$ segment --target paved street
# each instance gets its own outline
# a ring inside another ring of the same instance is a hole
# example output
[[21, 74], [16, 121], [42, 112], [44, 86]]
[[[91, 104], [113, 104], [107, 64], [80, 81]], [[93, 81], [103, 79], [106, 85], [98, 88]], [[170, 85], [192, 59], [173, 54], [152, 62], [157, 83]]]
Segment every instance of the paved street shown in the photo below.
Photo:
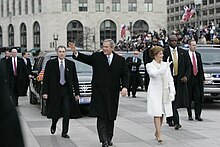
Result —
[[[202, 117], [204, 120], [203, 122], [193, 121], [188, 121], [186, 111], [185, 109], [179, 109], [181, 123], [183, 127], [179, 130], [174, 130], [174, 128], [167, 126], [165, 122], [164, 122], [162, 129], [163, 144], [159, 145], [154, 138], [154, 130], [153, 119], [146, 115], [146, 92], [137, 92], [137, 98], [133, 98], [125, 97], [120, 99], [120, 104], [118, 116], [115, 127], [113, 142], [117, 147], [153, 147], [157, 146], [170, 147], [198, 147], [203, 146], [216, 147], [220, 146], [220, 101], [206, 104], [204, 106]], [[50, 135], [50, 130], [51, 120], [48, 119], [40, 114], [39, 105], [33, 105], [29, 104], [29, 99], [26, 97], [20, 97], [19, 101], [18, 112], [22, 126], [26, 147], [101, 147], [98, 140], [96, 125], [96, 118], [84, 116], [83, 118], [70, 121], [70, 126], [69, 131], [70, 139], [61, 138], [61, 119], [58, 123], [57, 130], [54, 135]]]

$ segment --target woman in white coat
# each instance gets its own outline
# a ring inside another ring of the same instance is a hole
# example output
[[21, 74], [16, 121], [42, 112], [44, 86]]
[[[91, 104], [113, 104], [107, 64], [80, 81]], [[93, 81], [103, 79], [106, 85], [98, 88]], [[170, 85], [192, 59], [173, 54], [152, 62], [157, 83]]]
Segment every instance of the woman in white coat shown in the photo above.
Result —
[[156, 46], [152, 48], [151, 48], [149, 52], [149, 53], [153, 60], [151, 63], [146, 64], [146, 69], [149, 75], [150, 79], [150, 81], [147, 94], [147, 114], [148, 114], [154, 117], [154, 121], [156, 132], [155, 131], [155, 136], [158, 142], [160, 143], [162, 142], [161, 133], [161, 127], [163, 120], [163, 116], [166, 115], [166, 117], [172, 116], [173, 115], [171, 102], [174, 100], [175, 93], [175, 89], [173, 81], [173, 78], [170, 71], [170, 67], [171, 62], [169, 62], [169, 57], [167, 61], [168, 62], [163, 62], [163, 53], [164, 49], [162, 47]]

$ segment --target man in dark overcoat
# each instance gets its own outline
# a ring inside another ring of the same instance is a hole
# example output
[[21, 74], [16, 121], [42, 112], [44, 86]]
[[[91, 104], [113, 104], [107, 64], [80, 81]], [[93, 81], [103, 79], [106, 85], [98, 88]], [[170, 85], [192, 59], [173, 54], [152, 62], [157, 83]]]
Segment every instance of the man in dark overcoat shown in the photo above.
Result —
[[76, 50], [74, 43], [70, 42], [69, 45], [73, 52], [73, 58], [77, 60], [92, 66], [93, 70], [92, 85], [92, 95], [90, 109], [94, 112], [97, 117], [97, 128], [100, 142], [101, 142], [103, 147], [112, 146], [112, 140], [114, 128], [114, 121], [116, 120], [118, 108], [120, 87], [122, 88], [121, 93], [122, 96], [126, 96], [127, 92], [128, 84], [128, 71], [124, 57], [117, 54], [113, 51], [115, 46], [113, 39], [106, 39], [103, 43], [102, 51], [93, 53], [92, 55], [86, 55], [81, 53]]
[[189, 48], [188, 55], [190, 60], [191, 66], [191, 74], [187, 83], [188, 87], [189, 97], [189, 106], [187, 109], [188, 114], [188, 118], [189, 120], [193, 120], [192, 116], [192, 112], [191, 107], [192, 101], [194, 101], [195, 119], [199, 121], [203, 121], [202, 117], [201, 119], [202, 105], [202, 100], [204, 93], [204, 88], [203, 84], [205, 80], [203, 68], [201, 56], [201, 54], [196, 51], [196, 41], [192, 40], [190, 40], [189, 43]]
[[129, 81], [128, 96], [130, 96], [130, 92], [132, 92], [132, 97], [135, 98], [136, 98], [136, 93], [138, 86], [139, 85], [141, 85], [137, 82], [141, 81], [139, 79], [140, 77], [139, 68], [141, 65], [141, 60], [142, 59], [138, 58], [139, 51], [137, 49], [135, 52], [134, 50], [134, 55], [132, 56], [127, 58], [126, 61], [128, 67], [129, 73]]
[[[191, 71], [190, 62], [186, 51], [182, 49], [177, 46], [177, 38], [175, 35], [171, 35], [169, 38], [169, 46], [165, 47], [164, 54], [164, 61], [166, 61], [168, 57], [170, 57], [170, 61], [174, 61], [173, 62], [170, 66], [171, 72], [174, 80], [174, 84], [176, 92], [175, 99], [172, 103], [173, 113], [173, 117], [167, 117], [167, 124], [169, 124], [169, 126], [175, 126], [176, 131], [177, 130], [182, 127], [179, 122], [179, 115], [177, 109], [180, 108], [187, 108], [189, 105], [188, 91], [187, 86], [187, 82], [191, 73]], [[176, 65], [176, 66], [174, 65], [175, 63]]]
[[26, 66], [23, 59], [19, 57], [17, 57], [17, 49], [12, 49], [11, 52], [12, 57], [7, 60], [8, 62], [9, 81], [10, 95], [11, 93], [12, 100], [15, 106], [18, 106], [18, 97], [21, 96], [26, 96], [27, 91], [25, 87], [26, 87], [26, 80], [30, 74], [26, 67]]
[[[31, 61], [30, 60], [28, 57], [28, 53], [29, 52], [25, 51], [23, 52], [22, 53], [22, 59], [23, 59], [27, 69], [28, 73], [31, 73], [32, 69]], [[30, 76], [26, 77], [25, 85], [26, 84], [25, 86], [27, 92], [29, 85], [30, 81], [30, 77], [28, 77]]]
[[0, 63], [0, 92], [1, 96], [0, 101], [0, 133], [1, 131], [0, 140], [0, 146], [3, 147], [24, 147], [24, 142], [20, 124], [19, 120], [18, 115], [15, 108], [10, 100], [9, 90], [8, 85], [8, 75], [7, 71], [6, 62], [5, 62], [1, 60]]
[[[78, 79], [76, 71], [75, 63], [65, 58], [66, 54], [66, 47], [62, 46], [57, 47], [57, 52], [58, 58], [53, 59], [49, 60], [46, 64], [44, 75], [43, 84], [43, 91], [42, 89], [43, 98], [47, 100], [47, 116], [48, 118], [52, 118], [52, 124], [50, 130], [52, 135], [53, 134], [54, 134], [56, 130], [56, 125], [60, 117], [63, 117], [62, 133], [61, 136], [65, 138], [69, 138], [68, 132], [69, 124], [69, 119], [75, 117], [81, 117], [81, 114], [78, 105], [77, 101], [79, 98], [79, 90]], [[73, 94], [73, 89], [74, 87], [75, 97]]]

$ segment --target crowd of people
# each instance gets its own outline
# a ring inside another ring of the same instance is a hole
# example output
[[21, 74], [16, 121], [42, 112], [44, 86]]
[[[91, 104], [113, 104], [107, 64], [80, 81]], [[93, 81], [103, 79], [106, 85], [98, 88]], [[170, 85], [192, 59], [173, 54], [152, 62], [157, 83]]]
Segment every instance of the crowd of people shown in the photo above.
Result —
[[[188, 40], [189, 52], [178, 47], [178, 43], [181, 43], [177, 33], [172, 35], [167, 38], [165, 29], [159, 32], [147, 33], [131, 39], [130, 42], [121, 42], [116, 45], [112, 39], [108, 39], [104, 40], [102, 50], [94, 53], [90, 55], [86, 55], [77, 50], [73, 41], [68, 44], [73, 53], [72, 58], [79, 61], [92, 66], [93, 71], [92, 82], [92, 93], [90, 109], [97, 118], [97, 129], [99, 140], [103, 147], [113, 146], [112, 140], [114, 132], [114, 123], [117, 117], [119, 102], [119, 93], [123, 96], [132, 94], [132, 98], [136, 98], [137, 81], [139, 74], [139, 68], [141, 64], [142, 59], [145, 67], [145, 86], [147, 102], [147, 114], [153, 117], [155, 128], [155, 136], [159, 144], [163, 142], [161, 130], [163, 122], [163, 118], [166, 117], [166, 123], [170, 126], [178, 130], [182, 127], [178, 111], [179, 108], [186, 108], [189, 122], [193, 120], [191, 106], [193, 100], [195, 104], [195, 119], [199, 121], [204, 121], [201, 117], [202, 109], [203, 84], [204, 78], [201, 56], [196, 50], [196, 39], [192, 37]], [[45, 72], [43, 82], [43, 97], [47, 102], [47, 117], [53, 120], [50, 129], [51, 134], [56, 133], [56, 125], [60, 117], [63, 117], [63, 123], [61, 136], [64, 138], [69, 138], [68, 132], [69, 130], [69, 121], [76, 112], [80, 118], [81, 116], [77, 101], [80, 97], [78, 80], [76, 68], [74, 62], [66, 59], [66, 46], [59, 46], [56, 51], [57, 53], [57, 58], [48, 61], [45, 68]], [[5, 65], [7, 74], [3, 78], [6, 82], [6, 89], [9, 88], [9, 94], [4, 95], [15, 107], [18, 106], [18, 100], [19, 96], [25, 96], [27, 92], [27, 86], [31, 73], [30, 63], [26, 57], [26, 52], [22, 53], [22, 58], [17, 57], [17, 49], [12, 49], [10, 54], [9, 50], [5, 52], [5, 58], [1, 59], [1, 64]], [[116, 49], [125, 51], [134, 50], [134, 55], [126, 59], [114, 52]], [[138, 58], [138, 53], [143, 51], [143, 59]], [[74, 86], [74, 93], [71, 91]]]
[[192, 39], [193, 39], [199, 44], [220, 44], [220, 39], [219, 28], [215, 27], [215, 26], [211, 21], [210, 24], [200, 30], [199, 30], [192, 26], [185, 26], [182, 28], [177, 28], [174, 30], [169, 34], [166, 33], [168, 32], [164, 29], [160, 29], [159, 32], [155, 31], [155, 30], [151, 32], [150, 31], [146, 31], [145, 33], [135, 35], [135, 36], [124, 38], [120, 40], [116, 43], [115, 50], [126, 51], [132, 51], [137, 50], [142, 51], [149, 46], [151, 46], [153, 38], [154, 37], [158, 38], [159, 44], [160, 46], [165, 47], [168, 43], [168, 39], [169, 35], [176, 35], [177, 39], [177, 44], [180, 46], [188, 46], [188, 41]]

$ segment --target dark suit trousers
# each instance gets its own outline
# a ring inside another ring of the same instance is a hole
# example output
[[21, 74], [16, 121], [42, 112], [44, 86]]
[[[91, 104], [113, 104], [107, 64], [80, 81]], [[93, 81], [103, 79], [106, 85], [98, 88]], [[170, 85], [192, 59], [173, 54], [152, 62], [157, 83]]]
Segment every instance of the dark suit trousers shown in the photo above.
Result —
[[[67, 86], [63, 85], [65, 86], [60, 85], [61, 93], [61, 95], [62, 103], [60, 107], [61, 107], [63, 117], [63, 121], [62, 124], [63, 122], [62, 129], [62, 134], [67, 134], [68, 132], [69, 125], [69, 121], [70, 105], [69, 96]], [[52, 118], [52, 126], [56, 126], [57, 122], [58, 122], [59, 118]]]
[[[188, 89], [189, 91], [189, 97], [190, 97], [192, 101], [194, 101], [195, 117], [198, 118], [200, 117], [202, 109], [202, 104], [200, 90], [199, 79], [198, 75], [196, 76], [192, 76], [191, 81], [192, 79], [191, 84], [193, 84], [189, 87], [192, 87]], [[187, 108], [188, 116], [192, 117], [191, 104], [191, 103], [190, 101], [190, 106]]]
[[114, 126], [114, 120], [109, 120], [98, 117], [97, 120], [97, 128], [100, 142], [111, 141], [113, 136]]
[[12, 102], [14, 106], [18, 106], [18, 97], [16, 83], [16, 78], [15, 76], [13, 81], [11, 81], [12, 83], [10, 89], [10, 94], [12, 101]]
[[130, 91], [132, 91], [132, 96], [135, 96], [136, 95], [137, 87], [137, 82], [138, 74], [135, 72], [130, 72], [129, 89], [128, 87], [128, 95], [130, 95]]
[[[172, 123], [172, 121], [174, 125], [180, 124], [179, 123], [179, 114], [177, 108], [176, 101], [174, 101], [176, 100], [172, 101], [172, 105], [173, 115], [172, 117], [167, 117], [167, 123]], [[177, 86], [177, 82], [178, 84], [177, 80], [177, 76], [175, 76], [173, 77], [174, 81], [174, 83], [175, 89]]]

